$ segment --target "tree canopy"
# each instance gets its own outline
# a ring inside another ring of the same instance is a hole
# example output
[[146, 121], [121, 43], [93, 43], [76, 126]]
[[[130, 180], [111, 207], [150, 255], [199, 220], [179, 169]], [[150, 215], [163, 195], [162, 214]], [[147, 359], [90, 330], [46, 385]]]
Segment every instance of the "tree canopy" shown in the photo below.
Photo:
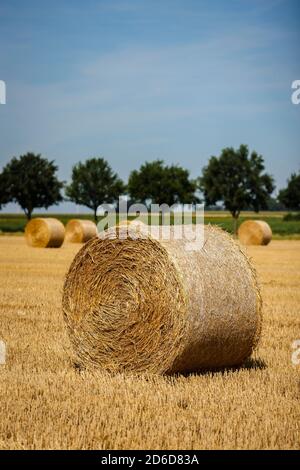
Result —
[[4, 176], [1, 172], [0, 175], [0, 210], [1, 210], [3, 205], [7, 204], [9, 201], [9, 196], [8, 189], [7, 185], [5, 181], [5, 174]]
[[102, 158], [91, 158], [74, 166], [72, 170], [72, 178], [71, 182], [66, 188], [66, 195], [69, 199], [71, 201], [77, 204], [83, 205], [93, 210], [95, 220], [97, 220], [97, 216], [96, 214], [98, 206], [105, 203], [113, 203], [117, 201], [119, 196], [124, 192], [125, 188], [123, 183], [116, 173], [113, 172], [107, 161]]
[[285, 205], [286, 208], [293, 210], [300, 210], [300, 172], [297, 174], [293, 173], [288, 181], [287, 187], [279, 192], [278, 199], [281, 203]]
[[63, 200], [61, 193], [63, 185], [56, 177], [57, 167], [54, 162], [42, 157], [40, 154], [28, 153], [17, 158], [15, 157], [4, 167], [0, 177], [1, 187], [1, 200], [3, 197], [3, 203], [11, 202], [15, 202], [19, 204], [28, 219], [30, 219], [34, 208], [47, 208], [52, 205], [56, 204]]
[[211, 205], [216, 203], [222, 201], [226, 209], [229, 210], [235, 220], [235, 233], [237, 228], [237, 220], [242, 209], [252, 209], [257, 212], [261, 209], [267, 208], [268, 199], [274, 188], [273, 178], [268, 174], [264, 172], [264, 162], [263, 157], [254, 151], [249, 155], [249, 150], [246, 145], [242, 145], [236, 150], [232, 147], [223, 149], [219, 157], [212, 156], [207, 166], [203, 168], [202, 175], [199, 180], [199, 186], [204, 195], [206, 204]]
[[147, 162], [142, 165], [139, 170], [132, 171], [129, 177], [128, 184], [128, 191], [133, 201], [146, 204], [148, 200], [159, 205], [164, 204], [172, 205], [177, 203], [188, 204], [198, 202], [195, 193], [197, 187], [197, 183], [189, 178], [189, 171], [177, 165], [166, 166], [162, 160], [157, 160], [152, 162]]

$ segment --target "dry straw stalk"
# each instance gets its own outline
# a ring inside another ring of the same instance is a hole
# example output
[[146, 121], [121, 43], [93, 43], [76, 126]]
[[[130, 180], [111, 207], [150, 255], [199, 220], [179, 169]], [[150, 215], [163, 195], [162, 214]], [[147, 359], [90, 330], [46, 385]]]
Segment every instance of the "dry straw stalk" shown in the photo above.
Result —
[[26, 224], [25, 233], [26, 241], [29, 246], [46, 248], [51, 247], [60, 247], [64, 241], [65, 231], [64, 225], [57, 219], [53, 218], [34, 218]]
[[95, 223], [89, 220], [73, 219], [67, 223], [66, 228], [66, 241], [73, 243], [84, 243], [96, 236], [97, 232], [97, 228]]
[[204, 247], [199, 251], [185, 251], [186, 240], [159, 241], [150, 237], [122, 239], [122, 231], [128, 227], [117, 227], [118, 238], [112, 239], [110, 230], [106, 231], [103, 240], [97, 237], [86, 244], [74, 258], [65, 281], [63, 296], [63, 313], [77, 362], [89, 368], [99, 368], [114, 372], [121, 371], [171, 373], [241, 364], [251, 354], [259, 339], [261, 327], [261, 300], [254, 271], [248, 259], [235, 241], [221, 230], [207, 225], [204, 235]]
[[238, 233], [238, 237], [241, 243], [245, 245], [265, 245], [269, 244], [272, 238], [272, 231], [268, 223], [264, 221], [258, 220], [249, 220], [242, 223], [239, 228]]

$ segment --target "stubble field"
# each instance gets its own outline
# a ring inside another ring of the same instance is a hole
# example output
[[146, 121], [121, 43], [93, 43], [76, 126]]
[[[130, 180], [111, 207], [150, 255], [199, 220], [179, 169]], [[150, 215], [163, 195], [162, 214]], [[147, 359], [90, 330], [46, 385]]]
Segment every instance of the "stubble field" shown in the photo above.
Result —
[[79, 246], [66, 244], [60, 249], [35, 249], [26, 246], [23, 237], [1, 236], [0, 241], [0, 340], [5, 342], [7, 350], [6, 365], [0, 365], [0, 449], [7, 449], [189, 449], [264, 449], [269, 448], [300, 449], [300, 364], [292, 364], [292, 343], [300, 337], [300, 241], [273, 241], [268, 247], [250, 247], [248, 251], [257, 269], [262, 290], [264, 319], [262, 341], [252, 360], [239, 369], [169, 377], [149, 376], [137, 377], [133, 376], [100, 374], [95, 376], [75, 370], [69, 358], [69, 343], [64, 327], [61, 311], [61, 296], [64, 276]]

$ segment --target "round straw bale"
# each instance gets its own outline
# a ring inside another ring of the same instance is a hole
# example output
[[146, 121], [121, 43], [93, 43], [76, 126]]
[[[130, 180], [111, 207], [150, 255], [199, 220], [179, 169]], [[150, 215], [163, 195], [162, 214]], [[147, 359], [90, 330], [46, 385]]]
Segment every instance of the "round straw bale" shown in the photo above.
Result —
[[60, 247], [64, 241], [65, 231], [64, 225], [57, 219], [53, 218], [35, 218], [27, 223], [25, 230], [25, 234], [26, 240], [28, 245], [35, 247], [40, 247], [44, 248], [49, 247]]
[[250, 220], [243, 222], [240, 226], [238, 230], [238, 237], [242, 244], [247, 245], [268, 245], [272, 238], [272, 231], [268, 223], [264, 221], [260, 220]]
[[72, 219], [67, 223], [66, 228], [66, 235], [65, 237], [66, 241], [73, 243], [84, 243], [96, 236], [97, 232], [97, 226], [93, 221], [87, 220], [76, 219]]
[[204, 247], [198, 251], [186, 251], [186, 240], [156, 240], [149, 235], [145, 238], [125, 238], [123, 232], [127, 228], [121, 226], [116, 230], [117, 236], [112, 238], [112, 229], [105, 231], [103, 236], [90, 240], [76, 255], [71, 265], [65, 281], [62, 301], [64, 318], [73, 348], [75, 362], [85, 367], [105, 369], [112, 372], [123, 371], [162, 373], [170, 373], [236, 365], [240, 364], [250, 356], [259, 339], [261, 326], [261, 300], [253, 268], [238, 244], [221, 229], [206, 226], [204, 230]]

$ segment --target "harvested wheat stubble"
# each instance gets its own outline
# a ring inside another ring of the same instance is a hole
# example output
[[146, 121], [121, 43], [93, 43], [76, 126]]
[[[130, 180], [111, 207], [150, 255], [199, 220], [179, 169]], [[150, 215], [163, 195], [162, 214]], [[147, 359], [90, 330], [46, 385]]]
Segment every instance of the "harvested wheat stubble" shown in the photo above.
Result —
[[261, 300], [254, 271], [248, 259], [236, 242], [220, 229], [206, 226], [204, 230], [204, 247], [199, 251], [185, 251], [186, 240], [161, 241], [151, 238], [123, 238], [125, 227], [117, 227], [117, 238], [112, 239], [112, 229], [107, 230], [102, 237], [91, 240], [78, 252], [71, 265], [65, 281], [63, 295], [63, 312], [73, 349], [75, 362], [85, 367], [105, 369], [112, 372], [123, 371], [162, 373], [171, 373], [226, 366], [238, 365], [250, 356], [260, 337], [261, 323]]
[[247, 245], [265, 245], [269, 244], [272, 238], [272, 231], [268, 223], [264, 221], [258, 220], [249, 220], [242, 223], [239, 228], [238, 233], [238, 237], [242, 244]]
[[33, 247], [40, 247], [44, 248], [49, 247], [60, 247], [64, 240], [65, 234], [65, 230], [64, 226], [58, 219], [52, 218], [33, 218], [26, 226], [25, 231], [25, 235], [27, 244]]
[[66, 233], [65, 237], [66, 241], [73, 243], [84, 243], [92, 238], [97, 235], [97, 229], [96, 225], [93, 221], [87, 220], [76, 219], [72, 219], [67, 223], [66, 228]]

